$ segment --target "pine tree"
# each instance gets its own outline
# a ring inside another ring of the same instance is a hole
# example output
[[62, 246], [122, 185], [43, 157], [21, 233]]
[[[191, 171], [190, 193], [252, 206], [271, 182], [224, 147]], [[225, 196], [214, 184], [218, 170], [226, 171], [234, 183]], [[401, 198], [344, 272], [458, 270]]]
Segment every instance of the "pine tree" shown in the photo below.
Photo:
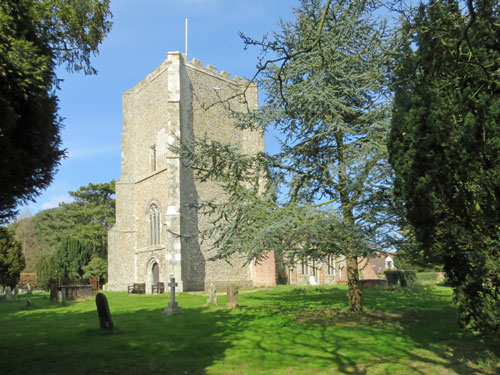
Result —
[[89, 74], [97, 73], [90, 63], [90, 57], [98, 52], [98, 46], [111, 28], [109, 5], [109, 0], [85, 0], [73, 1], [51, 0], [1, 0], [0, 5], [0, 109], [0, 147], [2, 154], [0, 161], [0, 222], [15, 215], [17, 205], [34, 199], [51, 183], [64, 152], [61, 146], [60, 135], [62, 120], [58, 114], [58, 99], [54, 92], [58, 89], [57, 65], [65, 65], [69, 72], [83, 71]]
[[[226, 202], [206, 202], [198, 208], [213, 217], [213, 227], [202, 235], [210, 239], [220, 258], [228, 257], [235, 253], [245, 253], [249, 260], [262, 257], [266, 248], [278, 251], [290, 264], [309, 259], [325, 259], [329, 255], [344, 255], [347, 259], [350, 308], [354, 311], [362, 311], [361, 289], [358, 277], [358, 256], [377, 250], [391, 221], [386, 213], [390, 202], [390, 171], [385, 143], [389, 127], [390, 95], [386, 79], [391, 47], [385, 24], [374, 17], [377, 8], [371, 1], [329, 1], [307, 0], [295, 12], [295, 21], [280, 24], [282, 30], [271, 39], [257, 41], [244, 37], [246, 44], [261, 46], [263, 53], [256, 82], [266, 93], [266, 103], [258, 113], [234, 114], [237, 127], [264, 130], [269, 127], [277, 128], [282, 138], [281, 151], [277, 154], [242, 155], [237, 148], [203, 139], [184, 143], [177, 149], [186, 164], [194, 168], [200, 179], [215, 179], [224, 188], [228, 198]], [[265, 53], [274, 55], [270, 61]]]
[[21, 273], [25, 266], [25, 261], [20, 244], [16, 241], [6, 228], [0, 227], [0, 284], [6, 286], [13, 288], [17, 285]]
[[73, 238], [64, 238], [55, 254], [54, 259], [58, 278], [63, 279], [69, 279], [82, 278], [84, 272], [83, 267], [89, 263], [91, 256], [90, 251], [79, 241]]
[[449, 281], [454, 288], [459, 311], [459, 323], [470, 330], [491, 334], [500, 333], [500, 187], [500, 11], [497, 0], [469, 1], [464, 2], [435, 0], [421, 6], [405, 26], [407, 43], [400, 51], [400, 59], [394, 80], [396, 92], [393, 118], [389, 146], [392, 164], [396, 172], [396, 190], [404, 203], [408, 219], [415, 229], [416, 238], [428, 257], [444, 267]]

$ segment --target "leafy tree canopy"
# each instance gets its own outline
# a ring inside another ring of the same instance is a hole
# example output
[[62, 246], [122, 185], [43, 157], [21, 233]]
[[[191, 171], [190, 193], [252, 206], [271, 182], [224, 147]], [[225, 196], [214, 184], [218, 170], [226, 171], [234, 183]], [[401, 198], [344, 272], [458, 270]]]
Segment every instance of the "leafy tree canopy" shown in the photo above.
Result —
[[83, 71], [87, 74], [97, 73], [90, 63], [91, 55], [98, 53], [98, 46], [111, 28], [109, 5], [109, 0], [81, 0], [75, 1], [53, 0], [3, 0], [0, 4], [0, 108], [0, 148], [3, 153], [0, 162], [0, 220], [4, 221], [16, 213], [16, 205], [32, 200], [51, 183], [60, 160], [64, 155], [60, 140], [61, 119], [57, 114], [57, 98], [54, 92], [57, 87], [58, 79], [54, 71], [59, 64], [65, 64], [69, 72]]
[[89, 250], [78, 240], [71, 238], [64, 238], [61, 242], [54, 256], [54, 262], [58, 278], [65, 279], [69, 279], [82, 278], [84, 272], [83, 267], [89, 263], [91, 254]]
[[500, 151], [500, 9], [497, 1], [450, 1], [434, 0], [420, 6], [405, 25], [406, 43], [401, 49], [394, 81], [396, 93], [389, 145], [391, 162], [396, 172], [396, 190], [404, 205], [408, 219], [415, 229], [416, 238], [427, 257], [444, 266], [449, 281], [455, 287], [455, 295], [459, 308], [459, 321], [465, 328], [491, 334], [500, 332]]
[[37, 232], [45, 244], [45, 248], [57, 249], [64, 237], [71, 237], [77, 239], [92, 251], [105, 259], [107, 255], [107, 232], [115, 222], [115, 181], [95, 184], [90, 183], [74, 192], [69, 192], [70, 196], [74, 198], [74, 202], [60, 204], [59, 207], [39, 212], [33, 219]]
[[226, 258], [237, 252], [245, 253], [249, 260], [261, 257], [265, 248], [280, 251], [290, 264], [306, 258], [323, 259], [329, 254], [342, 254], [348, 257], [349, 298], [352, 310], [361, 311], [361, 290], [358, 279], [357, 256], [377, 250], [386, 235], [390, 224], [391, 179], [385, 143], [389, 127], [391, 97], [387, 77], [391, 56], [390, 34], [384, 22], [375, 17], [378, 7], [374, 2], [361, 0], [335, 1], [303, 0], [295, 11], [295, 20], [281, 23], [281, 30], [272, 37], [257, 41], [243, 36], [246, 44], [261, 47], [262, 55], [255, 81], [266, 93], [266, 102], [258, 113], [234, 113], [238, 128], [264, 130], [274, 126], [282, 135], [281, 153], [275, 154], [243, 155], [238, 148], [203, 139], [184, 141], [177, 150], [186, 164], [194, 168], [200, 180], [216, 180], [229, 197], [226, 202], [202, 202], [198, 208], [213, 217], [212, 226], [201, 235], [210, 240], [221, 258]]
[[0, 226], [0, 284], [14, 288], [18, 283], [20, 274], [25, 266], [25, 261], [20, 244], [16, 241], [6, 228]]

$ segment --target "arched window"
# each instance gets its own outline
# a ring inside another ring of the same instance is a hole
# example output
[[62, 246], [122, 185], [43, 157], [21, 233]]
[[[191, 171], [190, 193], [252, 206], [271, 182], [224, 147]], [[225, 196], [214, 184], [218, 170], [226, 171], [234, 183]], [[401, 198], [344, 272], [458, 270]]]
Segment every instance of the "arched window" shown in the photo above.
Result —
[[156, 204], [151, 204], [148, 214], [149, 228], [149, 245], [155, 245], [160, 244], [160, 212]]
[[327, 260], [327, 274], [330, 275], [335, 275], [334, 261], [334, 257], [332, 255], [328, 255]]

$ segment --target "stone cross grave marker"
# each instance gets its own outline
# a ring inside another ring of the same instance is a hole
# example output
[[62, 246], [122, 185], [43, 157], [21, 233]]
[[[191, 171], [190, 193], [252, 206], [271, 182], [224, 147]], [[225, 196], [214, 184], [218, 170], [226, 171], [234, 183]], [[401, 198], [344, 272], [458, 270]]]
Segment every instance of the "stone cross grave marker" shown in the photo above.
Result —
[[168, 285], [171, 289], [171, 299], [164, 311], [165, 314], [169, 315], [181, 313], [181, 309], [178, 305], [178, 304], [175, 300], [175, 287], [179, 285], [175, 281], [175, 279], [172, 275], [170, 281]]
[[216, 288], [214, 283], [210, 283], [208, 291], [207, 305], [210, 306], [218, 306], [218, 301], [216, 293]]
[[11, 288], [10, 286], [7, 286], [5, 290], [5, 292], [6, 300], [10, 300], [9, 301], [13, 300], [13, 298]]
[[236, 284], [232, 283], [227, 286], [227, 306], [229, 307], [236, 308], [238, 305], [238, 288]]
[[107, 299], [104, 294], [99, 292], [96, 296], [96, 303], [100, 324], [101, 329], [111, 331], [114, 329], [114, 325], [111, 316]]

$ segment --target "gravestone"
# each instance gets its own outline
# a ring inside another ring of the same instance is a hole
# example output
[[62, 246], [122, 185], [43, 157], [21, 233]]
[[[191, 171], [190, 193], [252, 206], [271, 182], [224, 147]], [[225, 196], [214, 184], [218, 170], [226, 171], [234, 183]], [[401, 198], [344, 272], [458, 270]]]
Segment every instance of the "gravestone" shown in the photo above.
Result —
[[59, 303], [63, 303], [64, 299], [63, 294], [61, 290], [57, 291], [57, 299]]
[[171, 300], [168, 304], [164, 311], [165, 314], [169, 315], [181, 313], [181, 309], [178, 305], [178, 304], [175, 300], [175, 287], [179, 285], [175, 282], [175, 278], [173, 277], [172, 276], [168, 285], [171, 289]]
[[210, 283], [208, 291], [207, 305], [212, 306], [218, 306], [218, 301], [216, 293], [216, 288], [214, 283]]
[[229, 284], [227, 288], [227, 306], [232, 308], [236, 308], [238, 305], [238, 288], [236, 284]]
[[32, 289], [30, 283], [28, 283], [27, 286], [27, 293], [30, 294], [32, 293]]
[[99, 292], [96, 296], [96, 303], [100, 324], [101, 329], [106, 330], [113, 330], [114, 326], [111, 316], [107, 299], [104, 294]]
[[6, 300], [11, 301], [13, 300], [13, 296], [12, 294], [11, 287], [9, 286], [7, 286], [5, 290], [5, 292]]
[[18, 299], [19, 289], [17, 284], [14, 289], [14, 300], [17, 301]]

